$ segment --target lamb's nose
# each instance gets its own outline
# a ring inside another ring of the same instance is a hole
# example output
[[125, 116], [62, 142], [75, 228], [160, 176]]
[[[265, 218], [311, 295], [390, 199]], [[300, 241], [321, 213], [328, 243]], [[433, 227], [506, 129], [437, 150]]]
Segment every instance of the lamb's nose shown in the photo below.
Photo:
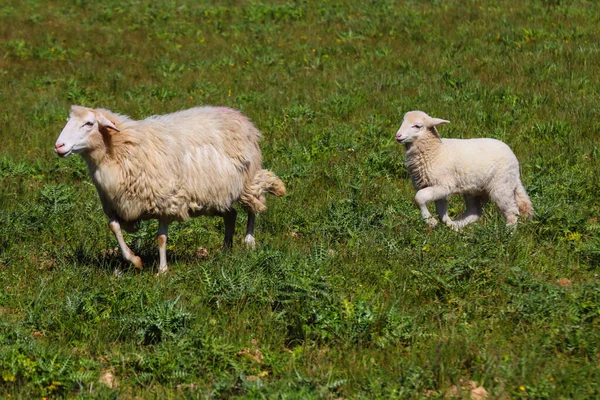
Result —
[[62, 156], [60, 149], [61, 149], [66, 146], [65, 145], [64, 143], [56, 143], [56, 145], [54, 147], [54, 152], [60, 156]]

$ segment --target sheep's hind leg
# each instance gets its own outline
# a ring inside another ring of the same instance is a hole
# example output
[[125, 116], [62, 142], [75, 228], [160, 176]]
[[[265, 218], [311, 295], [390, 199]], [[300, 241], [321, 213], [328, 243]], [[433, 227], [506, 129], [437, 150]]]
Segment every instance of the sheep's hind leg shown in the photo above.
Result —
[[248, 209], [247, 214], [248, 212], [248, 218], [245, 238], [244, 239], [247, 248], [255, 249], [255, 246], [254, 228], [255, 226], [256, 214]]
[[237, 211], [233, 208], [222, 214], [224, 221], [225, 227], [225, 231], [223, 247], [225, 249], [231, 249], [233, 245], [233, 238], [235, 231], [235, 223], [237, 216]]
[[454, 229], [458, 231], [467, 225], [476, 221], [481, 217], [483, 209], [482, 208], [482, 197], [478, 196], [465, 194], [463, 197], [466, 205], [466, 209], [464, 213], [459, 217], [454, 220]]
[[169, 224], [165, 222], [159, 221], [159, 225], [158, 229], [157, 240], [159, 247], [159, 266], [157, 274], [157, 277], [166, 273], [168, 269], [166, 255], [166, 246], [168, 234], [168, 228]]
[[426, 222], [429, 227], [435, 227], [437, 224], [437, 220], [432, 216], [427, 207], [427, 203], [439, 200], [446, 199], [449, 194], [445, 188], [438, 186], [432, 186], [419, 190], [415, 196], [415, 200], [421, 212], [422, 217]]
[[[140, 257], [136, 256], [130, 248], [126, 244], [121, 231], [120, 225], [117, 219], [111, 219], [109, 222], [109, 228], [114, 234], [117, 240], [122, 253], [124, 259], [128, 261], [134, 265], [136, 269], [141, 270], [142, 268], [142, 261]], [[114, 272], [115, 275], [119, 276], [120, 272], [118, 268]]]

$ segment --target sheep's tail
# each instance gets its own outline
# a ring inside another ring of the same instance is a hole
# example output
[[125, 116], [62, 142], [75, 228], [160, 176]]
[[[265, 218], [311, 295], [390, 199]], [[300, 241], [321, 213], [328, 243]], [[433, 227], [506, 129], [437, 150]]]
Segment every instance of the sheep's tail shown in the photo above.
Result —
[[252, 182], [249, 186], [246, 187], [240, 198], [240, 203], [251, 212], [259, 213], [267, 211], [265, 193], [270, 193], [278, 197], [283, 197], [286, 193], [286, 189], [284, 184], [279, 177], [269, 170], [263, 169], [256, 173]]
[[526, 218], [533, 218], [533, 206], [531, 201], [526, 192], [524, 187], [520, 181], [515, 190], [515, 197], [520, 215]]

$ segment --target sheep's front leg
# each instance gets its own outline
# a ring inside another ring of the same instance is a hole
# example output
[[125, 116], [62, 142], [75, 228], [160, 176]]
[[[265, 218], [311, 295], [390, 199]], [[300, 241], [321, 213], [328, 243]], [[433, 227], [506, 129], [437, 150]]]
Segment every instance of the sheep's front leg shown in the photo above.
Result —
[[231, 249], [233, 245], [233, 238], [235, 231], [235, 223], [237, 216], [237, 211], [233, 208], [223, 214], [223, 216], [225, 227], [225, 231], [223, 249]]
[[168, 232], [168, 228], [169, 224], [165, 222], [159, 221], [159, 223], [157, 239], [159, 247], [159, 268], [157, 273], [157, 277], [166, 273], [168, 269], [166, 255], [166, 247]]
[[253, 211], [248, 211], [248, 218], [245, 238], [244, 240], [247, 248], [255, 249], [255, 246], [254, 228], [255, 226], [256, 215]]
[[[136, 256], [133, 252], [127, 245], [124, 240], [118, 220], [113, 218], [109, 222], [109, 228], [114, 234], [117, 240], [123, 256], [123, 258], [133, 264], [137, 269], [142, 270], [142, 261], [140, 257]], [[115, 270], [115, 275], [119, 275], [119, 269]]]
[[427, 207], [427, 204], [432, 201], [435, 201], [445, 199], [449, 194], [445, 188], [438, 186], [432, 186], [419, 190], [415, 196], [415, 200], [421, 212], [422, 217], [430, 227], [435, 227], [437, 224], [437, 220], [432, 216]]

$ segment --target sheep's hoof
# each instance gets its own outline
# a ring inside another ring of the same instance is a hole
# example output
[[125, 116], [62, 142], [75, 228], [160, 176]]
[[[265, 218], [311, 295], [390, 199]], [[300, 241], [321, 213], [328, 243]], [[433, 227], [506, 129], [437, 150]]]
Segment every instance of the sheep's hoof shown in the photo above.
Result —
[[142, 261], [140, 257], [139, 256], [135, 256], [131, 262], [137, 270], [142, 270]]
[[160, 266], [156, 275], [158, 277], [163, 276], [167, 273], [168, 269], [167, 265], [163, 265], [165, 266]]
[[115, 270], [113, 272], [113, 276], [117, 278], [120, 278], [122, 276], [122, 272], [119, 268], [115, 268]]
[[244, 240], [246, 247], [246, 248], [254, 250], [256, 246], [256, 242], [254, 236], [250, 235], [246, 235]]
[[436, 218], [434, 217], [430, 217], [426, 219], [426, 224], [431, 228], [433, 228], [437, 226], [438, 222]]

